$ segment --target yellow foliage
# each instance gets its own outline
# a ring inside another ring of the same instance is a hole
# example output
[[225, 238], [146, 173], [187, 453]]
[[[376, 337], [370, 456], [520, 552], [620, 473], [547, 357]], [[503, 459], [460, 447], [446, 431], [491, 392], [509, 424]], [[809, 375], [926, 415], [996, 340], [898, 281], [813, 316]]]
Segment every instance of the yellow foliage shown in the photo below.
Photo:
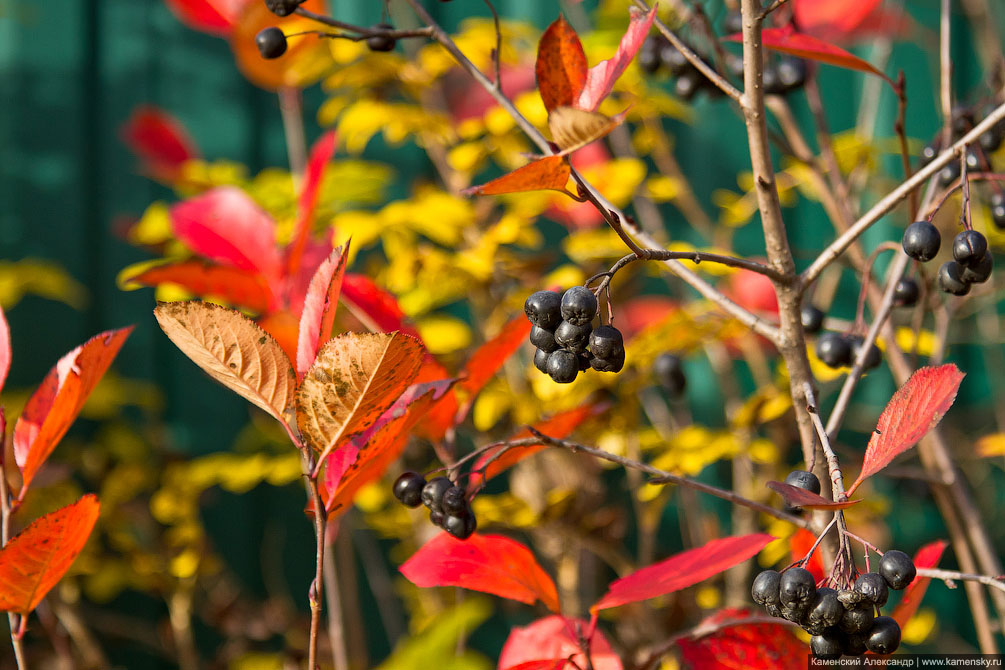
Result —
[[381, 132], [385, 140], [392, 145], [399, 144], [411, 136], [428, 134], [445, 143], [451, 142], [453, 137], [452, 125], [445, 115], [429, 111], [418, 105], [369, 99], [360, 99], [346, 107], [339, 117], [337, 126], [341, 140], [347, 152], [354, 155], [362, 152], [375, 134]]
[[[908, 353], [915, 351], [915, 347], [917, 347], [917, 354], [921, 356], [931, 356], [938, 344], [935, 334], [931, 331], [921, 329], [916, 338], [914, 330], [903, 325], [896, 330], [896, 341], [899, 348]], [[883, 344], [880, 340], [879, 344]]]
[[930, 608], [925, 607], [921, 607], [906, 623], [902, 631], [902, 641], [905, 643], [915, 645], [923, 643], [931, 636], [935, 629], [937, 621], [936, 613]]
[[458, 640], [469, 635], [492, 614], [492, 606], [488, 599], [477, 596], [468, 596], [457, 605], [440, 613], [425, 623], [421, 631], [399, 641], [390, 656], [376, 670], [428, 670], [431, 666], [441, 670], [491, 670], [493, 664], [481, 654], [470, 649], [459, 652]]
[[707, 610], [717, 609], [721, 604], [722, 598], [721, 590], [713, 585], [708, 585], [698, 587], [695, 594], [695, 601], [698, 607]]
[[434, 355], [449, 354], [464, 349], [471, 343], [472, 338], [471, 329], [463, 320], [445, 315], [440, 314], [425, 317], [417, 321], [416, 325], [428, 351]]
[[600, 228], [573, 231], [562, 242], [563, 250], [573, 262], [581, 264], [601, 260], [615, 261], [625, 255], [627, 251], [624, 243], [613, 229], [606, 225]]
[[513, 404], [511, 391], [506, 387], [505, 382], [498, 378], [489, 382], [476, 398], [472, 408], [472, 420], [476, 430], [484, 432], [490, 430], [505, 414]]
[[1001, 456], [1005, 455], [1005, 433], [994, 433], [979, 438], [976, 445], [976, 452], [979, 457], [988, 457]]
[[[253, 652], [249, 651], [241, 654], [228, 663], [228, 670], [283, 670], [285, 656], [277, 652]], [[345, 41], [343, 40], [329, 40], [334, 43]]]
[[662, 175], [657, 175], [647, 179], [645, 187], [647, 196], [655, 202], [667, 202], [672, 200], [680, 195], [681, 189], [681, 183], [676, 179]]
[[0, 261], [0, 306], [7, 310], [12, 309], [26, 293], [62, 302], [75, 309], [80, 309], [86, 304], [87, 298], [86, 289], [57, 264], [43, 260], [27, 258], [19, 261]]

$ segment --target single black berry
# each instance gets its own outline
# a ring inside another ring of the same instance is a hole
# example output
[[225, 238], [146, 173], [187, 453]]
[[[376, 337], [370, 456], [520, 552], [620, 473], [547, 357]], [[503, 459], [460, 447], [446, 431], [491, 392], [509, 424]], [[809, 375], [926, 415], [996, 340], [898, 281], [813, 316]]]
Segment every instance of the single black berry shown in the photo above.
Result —
[[428, 508], [433, 511], [442, 511], [442, 497], [446, 490], [453, 486], [452, 482], [446, 477], [441, 476], [432, 479], [424, 486], [421, 492], [421, 502]]
[[265, 0], [265, 4], [268, 9], [275, 14], [282, 17], [288, 16], [290, 14], [300, 5], [303, 0]]
[[808, 304], [802, 307], [801, 314], [801, 320], [804, 331], [808, 334], [817, 334], [822, 328], [825, 315], [823, 311], [810, 304]]
[[660, 53], [662, 46], [661, 42], [666, 40], [660, 35], [652, 34], [647, 37], [639, 51], [636, 58], [639, 66], [643, 71], [649, 74], [653, 74], [658, 71], [661, 64]]
[[821, 490], [821, 485], [817, 476], [811, 472], [802, 470], [794, 470], [787, 475], [785, 479], [786, 484], [807, 490], [819, 495]]
[[561, 300], [561, 315], [564, 321], [576, 326], [580, 326], [588, 324], [592, 321], [597, 312], [598, 306], [597, 298], [591, 290], [583, 286], [574, 286], [564, 293]]
[[810, 645], [811, 651], [814, 657], [822, 659], [836, 659], [840, 657], [844, 649], [843, 640], [842, 636], [838, 633], [834, 631], [828, 631], [821, 634], [811, 636]]
[[[366, 40], [367, 45], [370, 50], [376, 52], [391, 52], [395, 47], [397, 39], [381, 34], [369, 36]], [[371, 26], [371, 30], [379, 31], [394, 30], [392, 25], [382, 23]]]
[[438, 509], [430, 511], [430, 522], [437, 526], [442, 527], [447, 517], [441, 510]]
[[979, 261], [963, 268], [960, 276], [962, 280], [969, 284], [986, 282], [989, 278], [993, 268], [993, 259], [991, 251], [987, 251]]
[[938, 173], [938, 183], [944, 188], [951, 186], [961, 177], [961, 167], [959, 161], [953, 160], [942, 168]]
[[671, 76], [680, 76], [694, 68], [681, 51], [667, 40], [662, 42], [659, 57], [662, 63], [667, 69]]
[[527, 298], [524, 305], [524, 312], [532, 324], [548, 330], [554, 330], [562, 320], [561, 311], [561, 296], [556, 291], [537, 291]]
[[679, 75], [674, 84], [674, 91], [677, 96], [685, 101], [690, 101], [701, 88], [704, 77], [696, 70], [692, 70]]
[[654, 360], [653, 371], [657, 383], [673, 396], [677, 396], [681, 394], [686, 387], [686, 377], [682, 368], [682, 363], [680, 357], [670, 353], [663, 353]]
[[779, 594], [782, 605], [787, 606], [808, 605], [815, 592], [815, 580], [811, 572], [803, 568], [795, 567], [782, 573], [779, 584]]
[[287, 49], [287, 43], [286, 36], [280, 28], [276, 27], [267, 27], [258, 32], [256, 36], [256, 44], [262, 57], [266, 59], [274, 59], [283, 55]]
[[1005, 136], [1005, 125], [999, 122], [980, 136], [978, 141], [981, 148], [988, 153], [993, 153], [1000, 147]]
[[622, 333], [615, 327], [608, 325], [601, 325], [592, 331], [589, 338], [589, 348], [592, 355], [599, 358], [612, 358], [615, 354], [624, 352], [624, 343]]
[[871, 627], [875, 616], [874, 609], [870, 603], [863, 606], [857, 607], [853, 609], [846, 609], [838, 626], [843, 632], [850, 633], [863, 633], [868, 631]]
[[865, 640], [867, 650], [877, 654], [891, 654], [898, 648], [901, 638], [901, 630], [899, 624], [892, 618], [888, 616], [881, 616], [876, 618], [870, 631]]
[[445, 514], [449, 515], [460, 516], [469, 511], [469, 509], [464, 489], [455, 485], [447, 489], [443, 494], [441, 502], [441, 507]]
[[920, 160], [920, 168], [931, 162], [939, 153], [939, 141], [936, 139], [924, 147], [921, 153]]
[[458, 515], [448, 514], [443, 521], [442, 526], [449, 534], [460, 540], [465, 540], [471, 536], [475, 531], [477, 527], [477, 522], [474, 514], [466, 513], [468, 514]]
[[904, 589], [916, 577], [916, 568], [910, 556], [900, 550], [889, 550], [880, 559], [878, 571], [883, 577], [891, 589], [898, 590]]
[[850, 656], [863, 656], [867, 649], [865, 642], [866, 636], [864, 633], [843, 634], [843, 653]]
[[955, 236], [953, 243], [953, 254], [954, 258], [960, 265], [965, 266], [975, 265], [982, 260], [988, 249], [987, 241], [984, 235], [978, 231], [972, 230], [964, 230]]
[[547, 372], [555, 382], [562, 383], [570, 383], [575, 380], [580, 370], [578, 358], [576, 354], [563, 349], [552, 353], [549, 356], [547, 367]]
[[888, 598], [888, 586], [883, 576], [876, 572], [868, 572], [860, 576], [855, 582], [854, 589], [863, 594], [868, 601], [877, 606], [881, 606], [885, 604]]
[[894, 305], [904, 307], [913, 307], [917, 302], [920, 295], [920, 288], [917, 282], [911, 278], [902, 278], [897, 283], [894, 289]]
[[752, 582], [751, 591], [751, 595], [754, 602], [760, 605], [764, 606], [768, 604], [780, 604], [780, 594], [779, 589], [781, 577], [780, 573], [774, 570], [764, 570], [758, 574]]
[[625, 351], [621, 350], [609, 357], [603, 358], [595, 356], [589, 359], [589, 365], [594, 369], [601, 372], [611, 372], [615, 373], [619, 372], [623, 369], [625, 361]]
[[809, 601], [799, 601], [798, 603], [787, 605], [782, 604], [780, 612], [782, 618], [797, 624], [801, 626], [805, 626], [810, 605]]
[[782, 56], [777, 66], [778, 78], [784, 92], [788, 92], [796, 90], [802, 87], [805, 83], [808, 69], [806, 61], [804, 59], [792, 56]]
[[583, 352], [577, 354], [577, 361], [581, 372], [585, 371], [591, 368], [591, 357], [589, 352]]
[[[870, 370], [879, 366], [882, 361], [882, 353], [875, 343], [871, 344], [863, 362], [863, 370]], [[864, 338], [857, 336], [852, 336], [850, 339], [852, 347], [850, 359], [850, 363], [853, 363], [858, 357], [864, 342]]]
[[999, 230], [1005, 229], [1005, 192], [1001, 191], [996, 191], [990, 196], [989, 204], [991, 211], [992, 221]]
[[540, 350], [550, 353], [558, 349], [559, 345], [556, 341], [554, 332], [548, 329], [542, 328], [534, 324], [531, 329], [529, 338], [531, 343]]
[[554, 338], [559, 346], [569, 351], [576, 353], [580, 353], [585, 352], [589, 344], [592, 327], [589, 322], [579, 325], [574, 324], [567, 321], [563, 321], [559, 325], [555, 332]]
[[926, 262], [937, 256], [941, 243], [941, 237], [937, 228], [928, 221], [915, 221], [906, 228], [902, 242], [903, 249], [907, 255], [918, 261]]
[[816, 346], [816, 355], [827, 366], [833, 368], [838, 368], [844, 366], [849, 365], [852, 351], [851, 343], [843, 334], [831, 332], [825, 332], [818, 338]]
[[425, 478], [420, 474], [415, 472], [407, 471], [398, 477], [393, 486], [393, 495], [403, 504], [408, 507], [415, 508], [422, 504], [421, 494], [426, 484]]
[[944, 292], [959, 296], [966, 295], [970, 289], [970, 284], [963, 280], [962, 275], [963, 268], [955, 261], [948, 261], [940, 267], [938, 274], [938, 282], [940, 287]]
[[537, 369], [543, 373], [548, 373], [548, 370], [547, 366], [550, 353], [539, 349], [535, 353], [534, 360], [534, 364]]
[[838, 599], [836, 592], [832, 589], [822, 588], [817, 590], [815, 597], [810, 607], [807, 617], [807, 624], [821, 627], [825, 630], [838, 624], [843, 616], [845, 609]]

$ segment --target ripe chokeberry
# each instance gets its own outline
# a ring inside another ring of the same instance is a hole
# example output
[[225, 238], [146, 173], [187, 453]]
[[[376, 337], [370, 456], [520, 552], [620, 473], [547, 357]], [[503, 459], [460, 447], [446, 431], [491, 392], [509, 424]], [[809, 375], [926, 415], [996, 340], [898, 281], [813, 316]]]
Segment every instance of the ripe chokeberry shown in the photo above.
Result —
[[955, 236], [953, 243], [953, 255], [955, 260], [962, 266], [969, 266], [977, 264], [983, 258], [986, 253], [988, 248], [987, 241], [984, 235], [978, 231], [972, 230], [964, 230]]
[[834, 589], [822, 588], [818, 589], [807, 616], [807, 624], [826, 629], [838, 624], [843, 616], [844, 608], [838, 599]]
[[666, 40], [660, 35], [652, 34], [647, 37], [637, 55], [636, 60], [640, 68], [645, 72], [649, 74], [653, 74], [657, 72], [661, 64], [660, 53], [662, 47], [661, 40]]
[[963, 268], [955, 261], [948, 261], [940, 267], [938, 274], [938, 283], [942, 291], [959, 296], [966, 295], [970, 289], [970, 284], [965, 281], [962, 276]]
[[589, 344], [592, 327], [588, 321], [580, 326], [563, 320], [555, 331], [554, 339], [559, 346], [573, 353], [580, 353], [585, 352]]
[[597, 298], [591, 290], [583, 286], [574, 286], [564, 293], [561, 300], [561, 315], [563, 320], [575, 326], [582, 326], [590, 323], [593, 319], [597, 312], [598, 306]]
[[896, 284], [894, 290], [894, 305], [902, 307], [911, 307], [916, 304], [920, 295], [920, 289], [918, 284], [914, 279], [908, 278], [902, 278]]
[[818, 338], [816, 346], [816, 355], [827, 366], [835, 369], [849, 364], [852, 351], [851, 344], [843, 334], [831, 332], [826, 332]]
[[548, 373], [547, 365], [550, 353], [539, 349], [535, 353], [534, 360], [534, 364], [537, 369], [543, 373]]
[[623, 369], [625, 361], [625, 354], [624, 350], [620, 350], [609, 357], [604, 358], [595, 356], [589, 359], [589, 366], [600, 372], [619, 372]]
[[912, 582], [916, 575], [916, 568], [910, 556], [900, 550], [890, 550], [883, 555], [879, 562], [878, 572], [884, 578], [891, 589], [902, 590]]
[[450, 514], [445, 517], [442, 526], [449, 534], [460, 540], [466, 540], [474, 533], [477, 527], [477, 521], [473, 514], [468, 513], [459, 516]]
[[443, 494], [441, 502], [441, 507], [445, 514], [459, 516], [469, 511], [469, 509], [464, 489], [455, 485], [447, 489]]
[[868, 631], [871, 627], [875, 617], [873, 605], [869, 604], [851, 609], [846, 609], [838, 626], [844, 633], [863, 633]]
[[[390, 52], [395, 48], [396, 42], [396, 38], [381, 34], [372, 35], [366, 39], [366, 44], [371, 51], [378, 52]], [[392, 25], [384, 23], [380, 23], [371, 27], [371, 30], [384, 31], [394, 29]]]
[[531, 329], [529, 339], [532, 344], [540, 350], [550, 353], [558, 349], [559, 345], [556, 341], [554, 332], [550, 330], [534, 325]]
[[865, 639], [865, 645], [868, 651], [878, 654], [891, 654], [898, 648], [901, 638], [901, 630], [899, 624], [892, 618], [888, 616], [879, 616], [874, 620], [873, 625]]
[[903, 249], [907, 255], [918, 261], [927, 262], [937, 255], [941, 245], [941, 237], [937, 228], [928, 221], [914, 221], [905, 230], [902, 242]]
[[267, 27], [258, 32], [255, 39], [257, 47], [262, 57], [266, 59], [273, 59], [278, 58], [286, 52], [287, 48], [287, 43], [286, 36], [280, 28], [276, 27]]
[[953, 160], [942, 168], [938, 173], [938, 182], [944, 189], [954, 184], [961, 177], [961, 167], [959, 161]]
[[296, 8], [300, 5], [303, 0], [265, 0], [266, 7], [273, 13], [279, 16], [284, 17], [294, 12]]
[[989, 278], [993, 268], [993, 258], [992, 253], [988, 250], [979, 261], [963, 268], [960, 276], [962, 280], [969, 284], [986, 282]]
[[784, 483], [793, 486], [807, 490], [819, 495], [821, 490], [821, 485], [817, 476], [811, 472], [802, 470], [794, 470], [787, 475]]
[[802, 87], [805, 83], [808, 69], [806, 61], [804, 59], [792, 56], [782, 56], [777, 66], [778, 78], [784, 92], [788, 92], [796, 90]]
[[[863, 370], [870, 370], [879, 366], [882, 361], [882, 354], [875, 343], [871, 344], [863, 362]], [[861, 349], [864, 344], [864, 338], [857, 336], [852, 336], [850, 339], [852, 350], [849, 360], [852, 364], [858, 357]]]
[[529, 322], [543, 329], [552, 330], [558, 326], [562, 319], [561, 312], [561, 297], [557, 292], [542, 290], [534, 293], [525, 300], [524, 310]]
[[686, 387], [686, 377], [682, 368], [682, 363], [680, 357], [670, 353], [663, 353], [655, 359], [653, 367], [653, 372], [657, 382], [669, 393], [674, 396], [678, 396], [683, 392]]
[[411, 471], [407, 471], [398, 477], [393, 486], [393, 495], [403, 504], [408, 507], [415, 508], [422, 504], [421, 494], [426, 484], [426, 480], [421, 474]]
[[999, 230], [1005, 229], [1005, 191], [997, 191], [991, 194], [989, 201], [991, 212], [992, 221]]
[[674, 91], [677, 96], [685, 101], [690, 101], [701, 88], [702, 75], [696, 70], [692, 70], [684, 73], [678, 76], [674, 85]]
[[889, 591], [888, 586], [883, 576], [876, 572], [868, 572], [860, 576], [856, 581], [854, 587], [855, 591], [862, 593], [865, 598], [874, 605], [880, 607], [886, 603]]
[[924, 147], [921, 153], [919, 167], [923, 167], [932, 161], [939, 153], [939, 142], [937, 138]]
[[811, 651], [814, 657], [821, 659], [835, 659], [839, 658], [844, 650], [843, 640], [841, 635], [835, 631], [826, 631], [826, 632], [812, 636], [810, 642]]
[[850, 656], [863, 656], [867, 649], [865, 642], [866, 635], [862, 633], [854, 633], [852, 634], [846, 634], [842, 636], [843, 640], [843, 653]]
[[437, 526], [442, 527], [447, 517], [440, 509], [430, 510], [430, 522]]
[[438, 511], [442, 512], [442, 498], [447, 489], [451, 488], [454, 484], [446, 477], [440, 476], [429, 480], [423, 488], [421, 492], [421, 502], [432, 511]]
[[803, 568], [795, 567], [782, 573], [779, 583], [779, 595], [782, 606], [791, 606], [808, 605], [815, 591], [815, 580], [811, 572]]
[[680, 76], [691, 70], [693, 66], [679, 49], [667, 40], [662, 42], [659, 57], [662, 63], [667, 69], [671, 76]]
[[754, 602], [763, 606], [780, 603], [780, 595], [779, 588], [781, 577], [781, 573], [771, 569], [760, 572], [752, 582], [751, 591], [751, 595]]
[[615, 356], [619, 352], [623, 354], [624, 350], [624, 342], [622, 333], [615, 327], [608, 325], [601, 325], [592, 331], [589, 337], [589, 347], [591, 354], [595, 357], [605, 359], [609, 359]]
[[555, 382], [562, 383], [570, 383], [575, 380], [580, 370], [578, 358], [575, 353], [561, 349], [550, 354], [548, 359], [547, 372]]
[[822, 328], [825, 315], [823, 311], [812, 305], [808, 304], [802, 307], [801, 314], [801, 320], [804, 331], [808, 334], [817, 334]]

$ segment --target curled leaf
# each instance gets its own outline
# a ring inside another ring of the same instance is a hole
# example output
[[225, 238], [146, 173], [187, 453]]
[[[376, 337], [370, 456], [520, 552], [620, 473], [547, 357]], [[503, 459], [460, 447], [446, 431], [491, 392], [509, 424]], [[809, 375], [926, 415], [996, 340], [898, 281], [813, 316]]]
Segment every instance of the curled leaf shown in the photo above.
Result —
[[587, 662], [578, 636], [589, 634], [590, 665], [596, 670], [623, 670], [621, 660], [613, 651], [602, 631], [583, 619], [553, 615], [536, 620], [526, 626], [512, 628], [500, 654], [498, 665], [498, 670], [570, 670], [587, 667]]
[[557, 155], [565, 156], [605, 136], [624, 121], [628, 110], [613, 117], [609, 117], [598, 112], [579, 109], [572, 107], [563, 106], [555, 109], [549, 114], [548, 122], [553, 141], [562, 151]]
[[852, 506], [862, 500], [849, 500], [837, 502], [829, 500], [808, 490], [777, 481], [768, 481], [767, 486], [780, 494], [788, 506], [800, 507], [808, 509], [842, 509]]
[[344, 249], [340, 247], [333, 250], [327, 259], [321, 263], [312, 279], [305, 298], [299, 325], [296, 364], [298, 378], [300, 380], [314, 362], [319, 347], [330, 338], [348, 256], [348, 243]]

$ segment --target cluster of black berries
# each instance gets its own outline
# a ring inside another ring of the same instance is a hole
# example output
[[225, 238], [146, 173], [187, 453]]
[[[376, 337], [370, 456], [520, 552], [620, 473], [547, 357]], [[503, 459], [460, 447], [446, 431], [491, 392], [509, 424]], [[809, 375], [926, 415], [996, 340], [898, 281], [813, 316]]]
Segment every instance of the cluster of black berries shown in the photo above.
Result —
[[[279, 27], [267, 27], [259, 32], [256, 36], [256, 44], [262, 57], [266, 59], [277, 59], [287, 51], [288, 45], [286, 36]], [[376, 52], [388, 52], [394, 50], [396, 43], [396, 39], [384, 34], [377, 34], [366, 38], [366, 44], [370, 50]], [[299, 3], [299, 0], [266, 0], [269, 9], [280, 16], [285, 16], [292, 12]], [[391, 24], [381, 23], [371, 27], [371, 31], [387, 31], [395, 29]]]
[[[816, 351], [817, 357], [828, 366], [835, 369], [854, 364], [865, 341], [862, 336], [847, 333], [825, 332], [817, 338]], [[820, 333], [825, 315], [820, 309], [812, 305], [805, 305], [801, 312], [801, 319], [804, 330], [808, 335]], [[903, 301], [897, 303], [906, 306], [916, 303], [918, 295], [918, 286], [912, 279], [903, 279], [896, 288]], [[873, 343], [866, 354], [863, 369], [868, 370], [878, 367], [882, 361], [881, 350]], [[913, 302], [910, 297], [912, 290], [914, 294]]]
[[463, 488], [454, 484], [448, 477], [439, 476], [428, 481], [419, 473], [408, 471], [399, 476], [393, 486], [393, 494], [403, 504], [412, 509], [424, 504], [430, 511], [430, 521], [458, 539], [465, 540], [475, 532], [477, 522]]
[[[954, 260], [946, 262], [939, 268], [937, 280], [940, 288], [947, 293], [960, 296], [967, 294], [972, 284], [985, 282], [989, 279], [993, 266], [993, 258], [984, 235], [976, 230], [963, 230], [953, 239], [953, 252]], [[905, 230], [902, 242], [904, 251], [912, 258], [925, 263], [935, 257], [941, 247], [941, 237], [938, 230], [931, 222], [922, 220], [910, 224]]]
[[663, 353], [656, 358], [653, 365], [653, 373], [657, 383], [673, 397], [679, 397], [685, 389], [687, 380], [682, 367], [681, 357], [671, 353]]
[[[965, 157], [968, 170], [982, 171], [991, 169], [990, 155], [997, 150], [1005, 139], [1005, 123], [999, 122], [979, 137], [978, 142], [968, 147]], [[954, 142], [971, 130], [976, 123], [973, 109], [959, 108], [953, 111], [952, 120], [952, 138]], [[938, 183], [944, 188], [953, 184], [961, 175], [961, 166], [958, 160], [953, 160], [939, 171]], [[937, 156], [942, 149], [942, 137], [940, 133], [934, 140], [923, 148], [920, 159], [920, 167], [926, 165]]]
[[574, 286], [561, 295], [553, 291], [537, 291], [525, 301], [524, 311], [532, 325], [529, 340], [537, 349], [534, 359], [535, 366], [558, 383], [572, 383], [579, 373], [591, 367], [600, 372], [618, 372], [624, 367], [625, 353], [622, 333], [611, 325], [601, 325], [594, 329], [591, 323], [598, 311], [598, 302], [593, 292], [584, 286]]
[[903, 552], [892, 550], [883, 555], [879, 562], [878, 572], [868, 572], [858, 577], [852, 589], [817, 588], [813, 575], [808, 570], [798, 567], [779, 572], [772, 570], [763, 571], [754, 579], [751, 591], [753, 599], [772, 616], [781, 617], [798, 624], [811, 635], [811, 650], [815, 657], [834, 659], [842, 655], [859, 656], [868, 651], [878, 654], [890, 654], [898, 648], [901, 637], [900, 626], [889, 616], [876, 616], [876, 610], [887, 602], [889, 589], [902, 590], [915, 578], [916, 569], [910, 557]]

